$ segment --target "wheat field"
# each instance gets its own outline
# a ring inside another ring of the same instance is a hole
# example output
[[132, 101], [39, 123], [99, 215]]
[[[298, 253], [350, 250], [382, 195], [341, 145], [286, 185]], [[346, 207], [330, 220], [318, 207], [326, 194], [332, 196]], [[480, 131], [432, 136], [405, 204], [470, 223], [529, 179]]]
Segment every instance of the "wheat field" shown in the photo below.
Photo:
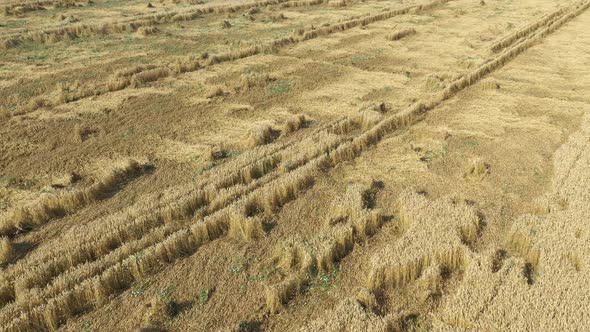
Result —
[[0, 193], [0, 331], [585, 331], [590, 329], [590, 39], [590, 0], [0, 0]]

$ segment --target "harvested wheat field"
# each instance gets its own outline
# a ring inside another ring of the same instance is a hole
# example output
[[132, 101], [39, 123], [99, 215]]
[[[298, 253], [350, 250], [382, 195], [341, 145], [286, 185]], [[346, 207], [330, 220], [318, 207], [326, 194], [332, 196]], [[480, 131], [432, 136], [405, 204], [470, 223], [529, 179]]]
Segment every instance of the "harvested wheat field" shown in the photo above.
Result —
[[0, 209], [0, 331], [589, 331], [590, 322], [590, 5], [588, 0], [41, 0], [0, 0]]

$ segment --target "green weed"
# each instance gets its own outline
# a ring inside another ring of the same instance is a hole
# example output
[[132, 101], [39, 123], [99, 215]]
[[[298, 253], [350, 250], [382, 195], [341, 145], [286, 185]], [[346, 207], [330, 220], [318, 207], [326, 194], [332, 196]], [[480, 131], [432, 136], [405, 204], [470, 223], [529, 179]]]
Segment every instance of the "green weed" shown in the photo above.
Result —
[[287, 80], [277, 80], [266, 89], [266, 93], [273, 96], [282, 95], [287, 93], [291, 90], [292, 86], [292, 82], [291, 82]]
[[211, 290], [209, 289], [205, 289], [200, 292], [199, 293], [198, 300], [199, 304], [204, 305], [208, 302], [210, 298]]

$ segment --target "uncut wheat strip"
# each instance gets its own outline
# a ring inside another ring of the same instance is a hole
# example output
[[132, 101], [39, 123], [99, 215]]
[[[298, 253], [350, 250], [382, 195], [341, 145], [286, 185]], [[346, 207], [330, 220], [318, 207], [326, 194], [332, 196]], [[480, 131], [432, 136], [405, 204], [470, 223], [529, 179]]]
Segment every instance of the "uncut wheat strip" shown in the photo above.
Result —
[[[105, 255], [98, 261], [90, 261], [77, 266], [74, 270], [69, 270], [52, 280], [51, 283], [42, 288], [32, 288], [23, 291], [17, 295], [15, 301], [9, 303], [4, 306], [0, 312], [0, 321], [7, 321], [12, 317], [16, 317], [18, 312], [33, 305], [39, 304], [43, 298], [49, 298], [59, 293], [60, 291], [71, 288], [80, 282], [102, 272], [107, 268], [120, 262], [124, 259], [141, 251], [153, 244], [164, 240], [167, 236], [180, 229], [180, 224], [176, 227], [170, 227], [167, 225], [151, 230], [149, 234], [140, 239], [126, 243], [125, 245], [114, 250]], [[27, 273], [36, 273], [35, 268]], [[108, 266], [105, 262], [109, 262]]]
[[[71, 266], [75, 269], [70, 269], [51, 280], [49, 285], [44, 288], [41, 293], [43, 297], [51, 297], [67, 288], [76, 284], [81, 280], [88, 278], [105, 270], [109, 267], [121, 261], [131, 255], [162, 240], [161, 236], [157, 235], [162, 232], [171, 233], [182, 228], [184, 224], [176, 223], [167, 223], [135, 240], [130, 242], [126, 242], [113, 250], [93, 261], [89, 261], [80, 266]], [[278, 178], [280, 174], [273, 173], [265, 177], [259, 179], [245, 187], [241, 187], [237, 193], [225, 201], [226, 205], [220, 205], [204, 214], [202, 217], [206, 217], [209, 213], [214, 213], [235, 202], [248, 193]], [[130, 252], [130, 248], [134, 248], [134, 252]], [[153, 232], [159, 232], [153, 236]], [[34, 269], [31, 273], [35, 273]]]
[[[22, 310], [23, 306], [26, 308], [27, 307], [27, 303], [21, 305], [16, 305], [18, 304], [10, 303], [2, 312], [2, 320], [10, 320], [17, 316]], [[28, 303], [32, 308], [42, 302], [36, 292], [32, 292], [27, 299], [32, 301]], [[141, 254], [137, 255], [141, 257]], [[59, 287], [64, 287], [60, 285]]]
[[276, 168], [281, 163], [283, 158], [281, 154], [273, 154], [264, 159], [253, 162], [247, 168], [243, 168], [234, 172], [227, 176], [219, 178], [214, 178], [212, 182], [208, 184], [217, 190], [231, 187], [235, 185], [244, 184], [248, 183], [259, 174], [263, 175]]
[[292, 140], [284, 141], [280, 143], [273, 142], [273, 143], [256, 147], [241, 154], [237, 157], [227, 162], [220, 166], [207, 170], [201, 175], [201, 179], [197, 182], [196, 186], [202, 188], [212, 184], [214, 182], [222, 182], [227, 181], [218, 179], [234, 176], [226, 173], [241, 171], [244, 168], [248, 167], [264, 158], [270, 158], [280, 153], [284, 155], [290, 155], [296, 153], [287, 149], [295, 149], [299, 146], [318, 139], [318, 136], [328, 132], [337, 132], [341, 126], [348, 126], [353, 119], [346, 117], [340, 117], [335, 120], [326, 123], [314, 129], [304, 141]]
[[99, 233], [100, 227], [93, 233], [97, 234], [96, 239], [90, 239], [80, 244], [82, 245], [69, 244], [59, 249], [60, 252], [55, 255], [43, 253], [45, 260], [35, 257], [36, 262], [27, 261], [27, 264], [22, 264], [15, 268], [9, 271], [7, 281], [14, 283], [12, 285], [14, 296], [18, 298], [19, 294], [23, 294], [29, 289], [44, 284], [60, 273], [79, 264], [95, 260], [126, 243], [146, 233], [151, 229], [163, 224], [168, 221], [161, 218], [141, 218], [139, 222], [134, 222], [127, 227], [123, 226], [115, 228], [103, 228], [109, 230], [103, 234]]
[[501, 39], [493, 44], [489, 49], [493, 52], [497, 52], [506, 47], [509, 46], [519, 39], [526, 36], [530, 34], [539, 28], [546, 25], [550, 22], [559, 17], [565, 14], [567, 10], [566, 8], [560, 8], [550, 13], [545, 15], [539, 20], [535, 22], [529, 24], [510, 35]]
[[[143, 209], [144, 212], [137, 212], [135, 208], [130, 208], [128, 212], [122, 212], [114, 214], [115, 218], [113, 219], [123, 219], [119, 224], [129, 226], [129, 222], [134, 218], [138, 217], [145, 212], [152, 211], [158, 207], [153, 204], [149, 204], [145, 207]], [[101, 225], [106, 226], [115, 227], [114, 223], [108, 220], [112, 217], [111, 216], [100, 219], [102, 220]], [[183, 201], [179, 198], [183, 195], [186, 195], [187, 193], [183, 192], [173, 196], [169, 200], [170, 202], [174, 202]], [[90, 238], [87, 232], [82, 232], [82, 234], [72, 234], [74, 238], [80, 239], [81, 238]], [[190, 194], [193, 193], [197, 190], [191, 190]], [[206, 193], [201, 193], [202, 196], [206, 196]], [[126, 218], [121, 218], [121, 216], [125, 216], [127, 214]], [[76, 230], [73, 231], [76, 232]]]
[[[286, 0], [267, 0], [263, 1], [258, 1], [241, 4], [228, 5], [226, 4], [215, 6], [210, 5], [204, 7], [199, 5], [193, 6], [199, 8], [186, 8], [182, 10], [173, 11], [169, 10], [157, 13], [141, 14], [133, 18], [128, 19], [116, 20], [108, 22], [102, 22], [82, 24], [50, 29], [27, 30], [26, 33], [38, 33], [55, 34], [60, 35], [67, 31], [87, 33], [100, 33], [107, 34], [114, 31], [109, 31], [109, 27], [114, 27], [122, 24], [137, 28], [145, 22], [162, 23], [173, 22], [181, 20], [191, 20], [199, 17], [200, 15], [213, 13], [218, 14], [232, 12], [250, 8], [282, 3]], [[27, 38], [21, 33], [13, 33], [2, 36], [9, 38], [19, 38], [24, 41]]]
[[[197, 8], [190, 8], [181, 10], [160, 12], [162, 13], [143, 14], [130, 19], [125, 19], [108, 22], [103, 22], [79, 24], [57, 28], [32, 30], [28, 29], [3, 35], [1, 36], [6, 39], [11, 39], [15, 41], [15, 45], [26, 42], [43, 43], [50, 38], [35, 38], [34, 35], [52, 35], [54, 39], [64, 36], [68, 33], [72, 33], [78, 36], [86, 35], [90, 36], [99, 34], [106, 35], [130, 30], [133, 31], [140, 27], [148, 25], [152, 26], [155, 25], [180, 21], [187, 21], [202, 17], [202, 15], [213, 14], [233, 13], [250, 9], [255, 8], [279, 5], [283, 7], [295, 7], [319, 5], [327, 1], [315, 1], [311, 2], [304, 0], [299, 1], [279, 0], [264, 0], [244, 3], [201, 6]], [[47, 0], [48, 4], [60, 1]], [[13, 46], [9, 44], [7, 48]]]
[[[27, 5], [34, 4], [43, 6], [56, 4], [57, 5], [68, 4], [73, 2], [77, 2], [74, 0], [34, 0], [32, 1], [12, 1], [5, 4], [4, 6], [8, 6], [13, 7]], [[78, 3], [83, 3], [80, 1], [78, 1]]]
[[522, 41], [498, 56], [490, 60], [461, 79], [452, 84], [436, 97], [431, 100], [417, 104], [397, 114], [382, 121], [376, 125], [370, 130], [353, 140], [346, 148], [342, 147], [342, 151], [336, 150], [343, 158], [349, 158], [357, 154], [364, 146], [380, 139], [382, 135], [388, 132], [395, 127], [417, 121], [423, 115], [454, 95], [477, 82], [490, 73], [502, 67], [511, 60], [541, 40], [547, 35], [555, 31], [568, 21], [580, 14], [590, 6], [590, 2], [586, 2], [582, 5], [578, 6], [576, 10], [557, 21], [550, 26], [538, 32], [530, 38]]
[[[146, 226], [144, 222], [139, 223], [143, 214], [150, 210], [152, 215], [170, 215], [170, 212], [153, 213], [154, 210], [158, 211], [162, 208], [151, 204], [150, 205], [138, 211], [134, 211], [128, 215], [122, 213], [113, 218], [110, 217], [98, 223], [101, 225], [100, 235], [104, 235], [104, 229], [109, 229], [126, 227], [130, 227], [135, 223], [139, 224], [138, 228], [142, 228]], [[265, 156], [270, 157], [284, 149], [291, 147], [293, 144], [284, 144], [275, 149], [255, 149], [264, 151], [260, 154], [256, 153], [252, 154], [240, 162], [223, 169], [223, 171], [211, 173], [210, 176], [214, 179], [223, 177], [224, 173], [229, 172], [241, 171], [245, 167], [257, 162]], [[183, 202], [182, 196], [188, 196], [191, 194], [197, 197], [208, 197], [212, 195], [203, 192], [195, 193], [192, 185], [185, 188], [190, 190], [174, 190], [178, 192], [162, 204], [169, 204], [166, 202]], [[80, 234], [77, 231], [72, 240], [76, 247], [82, 246], [81, 242], [76, 242], [75, 240], [83, 239], [84, 241], [95, 240], [98, 234], [94, 234], [92, 230], [87, 230]], [[333, 125], [338, 126], [344, 119], [339, 119], [332, 123], [329, 123], [319, 128], [312, 133], [312, 137], [305, 141], [299, 143], [311, 142], [318, 137], [318, 135], [324, 131], [329, 130]], [[38, 260], [37, 264], [47, 260], [49, 256], [46, 255]], [[203, 199], [193, 198], [189, 198], [188, 201], [197, 201]], [[109, 219], [119, 220], [120, 222], [116, 223]], [[200, 185], [204, 186], [210, 183], [206, 182]], [[180, 218], [181, 216], [174, 216], [171, 218]], [[286, 152], [287, 156], [292, 152]], [[245, 156], [248, 154], [242, 154], [241, 157]], [[131, 227], [133, 233], [135, 229]], [[54, 252], [49, 255], [53, 256]], [[193, 208], [188, 210], [195, 210]], [[16, 269], [18, 271], [23, 269]]]
[[[54, 274], [58, 273], [64, 269], [65, 267], [73, 265], [73, 262], [85, 261], [90, 259], [94, 259], [102, 253], [101, 252], [86, 253], [83, 255], [77, 255], [74, 259], [69, 255], [50, 255], [37, 263], [43, 262], [47, 270]], [[104, 232], [100, 233], [102, 244], [97, 245], [100, 247], [108, 246], [110, 248], [119, 245], [122, 241], [116, 238], [104, 236]], [[75, 245], [76, 250], [87, 252], [99, 241], [95, 241], [89, 246], [86, 242], [86, 245]], [[338, 126], [344, 119], [340, 119], [334, 122], [326, 124], [318, 129], [317, 132], [323, 129], [329, 128], [335, 125]], [[17, 288], [26, 289], [25, 285], [31, 287], [36, 284], [25, 281]], [[61, 257], [61, 263], [55, 261], [55, 257]], [[44, 275], [41, 273], [37, 273], [39, 269], [35, 269], [35, 275]], [[140, 227], [143, 232], [145, 229], [145, 224]], [[134, 234], [136, 233], [132, 230], [126, 234]], [[12, 275], [20, 273], [15, 269]], [[154, 228], [157, 224], [152, 225], [148, 225]], [[173, 218], [171, 217], [166, 220], [170, 220]], [[95, 240], [95, 236], [91, 237]], [[129, 238], [129, 236], [125, 236], [125, 238]], [[105, 228], [110, 229], [110, 226]], [[102, 222], [101, 225], [105, 225]], [[126, 228], [125, 231], [129, 231]], [[38, 284], [41, 281], [37, 281]]]
[[287, 1], [282, 4], [281, 3], [281, 7], [285, 8], [304, 7], [322, 4], [328, 3], [328, 0], [308, 0], [296, 1], [290, 0], [292, 1]]
[[[310, 151], [303, 153], [303, 157], [299, 158], [296, 163], [290, 162], [289, 167], [282, 167], [280, 171], [271, 175], [277, 177], [286, 174], [291, 171], [300, 167], [322, 155], [327, 154], [341, 144], [350, 140], [349, 138], [340, 137], [329, 140], [316, 142], [317, 146]], [[228, 200], [230, 202], [237, 199], [242, 196], [247, 192], [251, 190], [250, 189], [238, 186], [220, 190], [216, 199], [212, 200], [207, 208], [206, 213], [210, 213], [214, 212], [227, 204]], [[268, 181], [273, 180], [270, 176]]]
[[[330, 0], [291, 0], [281, 4], [281, 7], [285, 8], [300, 7], [314, 6], [315, 5], [326, 4], [330, 5]], [[367, 2], [367, 0], [347, 0], [345, 4], [351, 4], [357, 2]]]
[[42, 288], [36, 288], [22, 294], [21, 299], [7, 305], [0, 314], [0, 321], [4, 321], [9, 317], [14, 317], [16, 313], [22, 310], [41, 303], [43, 298], [51, 298], [62, 292], [72, 289], [78, 284], [83, 281], [98, 275], [113, 266], [120, 263], [125, 259], [142, 251], [151, 246], [164, 240], [173, 233], [182, 229], [181, 225], [165, 225], [151, 231], [149, 234], [138, 240], [127, 243], [123, 246], [112, 251], [97, 261], [84, 263], [72, 270], [69, 270], [52, 280], [50, 284]]
[[[260, 178], [246, 186], [237, 186], [232, 189], [228, 189], [229, 194], [224, 194], [222, 189], [220, 195], [220, 203], [216, 204], [212, 203], [204, 214], [199, 217], [203, 217], [209, 214], [216, 212], [226, 206], [236, 201], [243, 196], [252, 191], [276, 179], [284, 173], [279, 172], [275, 172], [266, 175], [262, 178]], [[342, 142], [342, 140], [337, 140], [324, 147], [319, 147], [314, 153], [309, 156], [308, 160], [314, 159], [320, 155], [326, 153], [331, 149], [335, 148], [336, 145]]]
[[522, 40], [511, 48], [506, 50], [494, 59], [492, 59], [467, 75], [452, 84], [443, 91], [442, 96], [442, 100], [446, 100], [458, 92], [475, 83], [493, 71], [503, 66], [508, 62], [534, 45], [542, 40], [546, 36], [554, 32], [570, 20], [581, 14], [590, 6], [590, 2], [585, 2], [577, 6], [568, 14], [557, 21], [553, 22], [550, 26], [538, 31], [527, 39]]
[[264, 158], [272, 158], [279, 154], [286, 155], [290, 155], [297, 152], [290, 150], [298, 149], [299, 146], [316, 141], [320, 135], [329, 132], [333, 132], [338, 128], [351, 121], [349, 117], [340, 117], [335, 120], [326, 123], [312, 130], [308, 137], [302, 141], [294, 140], [284, 141], [280, 143], [274, 142], [270, 144], [259, 146], [244, 153], [220, 166], [207, 170], [201, 175], [201, 179], [197, 182], [197, 186], [203, 188], [215, 182], [224, 182], [228, 180], [220, 180], [218, 179], [231, 177], [235, 175], [228, 175], [225, 173], [234, 172], [239, 172], [244, 168], [248, 167]]
[[139, 280], [156, 266], [162, 263], [172, 263], [175, 259], [195, 251], [203, 244], [223, 236], [230, 228], [228, 216], [233, 211], [240, 214], [245, 213], [239, 209], [246, 202], [260, 199], [265, 200], [274, 195], [280, 195], [277, 208], [288, 201], [296, 198], [297, 192], [309, 187], [314, 172], [319, 172], [325, 157], [313, 161], [281, 178], [251, 193], [239, 201], [191, 226], [186, 229], [173, 233], [163, 241], [155, 244], [137, 255], [128, 257], [123, 262], [108, 269], [100, 275], [82, 282], [72, 291], [66, 291], [54, 298], [46, 300], [47, 302], [21, 312], [19, 317], [12, 317], [12, 321], [0, 321], [10, 331], [30, 328], [30, 326], [41, 326], [47, 329], [55, 329], [76, 312], [82, 306], [98, 306], [111, 294], [119, 292], [128, 287], [135, 281]]
[[308, 160], [313, 159], [323, 153], [328, 153], [350, 139], [345, 137], [337, 137], [329, 136], [325, 139], [318, 140], [317, 144], [317, 148], [311, 151], [305, 150], [298, 153], [294, 153], [289, 157], [285, 159], [282, 165], [284, 171], [288, 171], [299, 167], [307, 162]]
[[16, 9], [23, 9], [27, 12], [41, 10], [47, 10], [46, 6], [50, 6], [54, 8], [62, 8], [73, 7], [81, 5], [81, 3], [74, 0], [41, 0], [35, 1], [20, 2], [9, 4], [2, 6], [1, 10], [6, 16], [11, 15], [17, 15]]
[[[201, 207], [207, 203], [207, 197], [213, 197], [215, 196], [202, 191], [198, 191], [193, 195], [189, 194], [187, 199], [184, 202], [181, 200], [163, 209], [156, 209], [153, 205], [143, 209], [146, 213], [151, 212], [150, 217], [146, 218], [138, 218], [137, 213], [129, 215], [120, 214], [121, 218], [112, 219], [107, 222], [100, 222], [99, 228], [94, 231], [85, 232], [83, 238], [74, 233], [76, 241], [72, 241], [76, 249], [82, 248], [88, 250], [88, 245], [82, 245], [80, 239], [86, 240], [91, 239], [91, 243], [96, 244], [99, 240], [106, 246], [112, 247], [117, 242], [119, 243], [135, 234], [138, 230], [145, 231], [147, 227], [152, 227], [170, 220], [181, 218], [192, 214], [197, 208]], [[80, 255], [75, 259], [68, 255], [66, 257], [59, 255], [62, 259], [66, 259], [78, 261], [82, 261], [98, 255], [98, 253]], [[26, 265], [20, 264], [18, 269], [11, 269], [9, 276], [20, 275], [19, 271], [26, 270]], [[46, 253], [37, 263], [47, 262], [47, 258], [54, 253]], [[108, 230], [115, 230], [115, 236], [104, 231], [106, 226]]]
[[298, 142], [292, 141], [287, 141], [279, 144], [275, 143], [256, 147], [241, 154], [237, 157], [223, 164], [205, 171], [197, 182], [196, 187], [203, 188], [213, 185], [214, 182], [227, 182], [230, 178], [235, 177], [237, 173], [242, 172], [243, 168], [248, 168], [262, 159], [271, 158], [275, 157], [283, 151], [294, 146]]
[[[45, 28], [33, 30], [26, 28], [19, 29], [16, 31], [13, 30], [9, 33], [0, 35], [5, 41], [12, 40], [12, 43], [6, 43], [3, 47], [8, 48], [13, 47], [27, 41], [39, 43], [43, 43], [52, 36], [54, 40], [69, 33], [80, 35], [109, 34], [131, 30], [135, 30], [141, 26], [158, 24], [178, 21], [183, 20], [193, 20], [205, 14], [230, 12], [238, 10], [241, 6], [243, 9], [252, 8], [244, 5], [260, 6], [280, 3], [286, 0], [268, 1], [259, 1], [246, 4], [213, 6], [210, 5], [205, 7], [198, 5], [194, 8], [173, 11], [167, 10], [163, 12], [146, 14], [140, 14], [132, 18], [118, 20], [107, 22], [83, 23], [56, 28]], [[46, 35], [46, 38], [38, 38], [42, 35]]]
[[131, 160], [126, 163], [123, 167], [113, 169], [110, 173], [85, 189], [73, 191], [61, 194], [57, 194], [45, 196], [33, 204], [21, 207], [15, 210], [5, 219], [0, 222], [0, 235], [5, 236], [14, 236], [19, 232], [23, 232], [37, 228], [52, 220], [76, 211], [87, 205], [101, 199], [106, 194], [136, 175], [141, 174], [143, 170], [143, 166], [136, 162]]
[[[175, 206], [171, 209], [167, 209], [159, 207], [154, 204], [151, 204], [141, 209], [134, 209], [132, 208], [122, 212], [113, 214], [113, 215], [99, 219], [100, 226], [95, 224], [90, 226], [85, 226], [80, 229], [74, 229], [68, 232], [63, 239], [72, 241], [71, 243], [75, 245], [80, 245], [85, 242], [94, 239], [106, 230], [115, 229], [124, 229], [127, 227], [133, 228], [133, 223], [135, 219], [139, 219], [143, 218], [151, 221], [142, 221], [136, 223], [143, 225], [150, 222], [160, 222], [151, 220], [165, 219], [165, 216], [174, 215]], [[150, 211], [157, 216], [153, 218], [146, 218], [146, 213]], [[15, 264], [18, 267], [23, 267], [23, 261], [20, 261]], [[44, 254], [42, 258], [37, 261], [38, 263], [43, 262], [43, 258], [47, 258], [48, 256]], [[205, 196], [204, 192], [203, 193], [195, 194], [195, 196]], [[199, 198], [194, 198], [195, 202], [199, 200]], [[31, 261], [26, 262], [31, 264]], [[54, 254], [52, 251], [50, 255]]]
[[[60, 264], [54, 260], [46, 260], [52, 256], [45, 254], [42, 261], [37, 262], [42, 265], [33, 264], [36, 266], [36, 276], [43, 275], [47, 277], [52, 275], [39, 274], [39, 267], [44, 266], [48, 268], [53, 274], [77, 263], [86, 261], [97, 258], [104, 252], [104, 248], [111, 248], [119, 246], [126, 241], [141, 235], [144, 232], [163, 223], [169, 223], [173, 220], [185, 217], [189, 215], [199, 207], [205, 206], [208, 201], [216, 197], [214, 195], [202, 194], [198, 194], [193, 198], [189, 198], [188, 203], [174, 203], [173, 205], [162, 210], [156, 210], [148, 209], [151, 213], [149, 217], [145, 218], [125, 218], [126, 222], [120, 223], [116, 226], [112, 224], [98, 223], [98, 233], [93, 236], [88, 236], [89, 233], [93, 234], [97, 232], [87, 232], [86, 239], [91, 238], [90, 243], [77, 241], [77, 243], [73, 244], [76, 249], [76, 253], [81, 252], [85, 254], [80, 254], [74, 257], [70, 255], [58, 255]], [[28, 269], [26, 265], [21, 265], [21, 269], [12, 269], [8, 275], [8, 281], [15, 275], [19, 276], [23, 279], [23, 272]], [[24, 280], [20, 283], [24, 289], [30, 288], [37, 285], [41, 282], [45, 282], [45, 278], [33, 282]], [[262, 169], [260, 174], [263, 175], [277, 168], [276, 158], [271, 158], [270, 161], [275, 161], [274, 166], [267, 169]], [[244, 183], [250, 183], [252, 178], [248, 178]], [[263, 160], [258, 162], [263, 165], [267, 160]], [[111, 232], [105, 232], [105, 229], [110, 230], [115, 229]], [[48, 267], [48, 262], [55, 264]], [[62, 266], [58, 269], [55, 265]], [[243, 190], [249, 190], [248, 186]], [[106, 224], [111, 227], [105, 228]], [[91, 249], [96, 247], [96, 251]]]
[[[20, 279], [16, 281], [18, 291], [17, 293], [17, 297], [26, 297], [28, 289], [38, 285], [48, 278], [62, 271], [67, 267], [72, 266], [75, 262], [88, 261], [91, 256], [93, 260], [98, 257], [102, 251], [90, 253], [92, 254], [79, 255], [75, 258], [73, 258], [69, 255], [51, 255], [48, 258], [50, 263], [45, 262], [43, 266], [45, 269], [39, 270], [39, 268], [35, 268], [29, 271], [28, 275], [34, 274], [36, 278], [35, 282]], [[112, 248], [121, 244], [122, 240], [117, 238], [109, 237], [105, 238], [104, 233], [100, 233], [102, 237], [100, 242], [96, 241], [89, 245], [87, 244], [83, 246], [76, 245], [76, 249], [83, 248], [87, 248], [87, 250], [81, 250], [84, 251], [89, 251], [95, 243], [104, 243], [97, 246], [100, 248], [105, 247]], [[54, 257], [60, 257], [61, 263], [57, 262]], [[128, 234], [137, 234], [132, 229]], [[327, 151], [322, 151], [320, 147], [317, 154]], [[211, 208], [209, 212], [215, 211], [215, 208]], [[124, 239], [129, 239], [131, 236], [125, 236]], [[233, 199], [236, 198], [240, 195], [234, 195]], [[142, 231], [144, 231], [146, 227], [141, 227]], [[154, 227], [157, 225], [150, 225], [150, 227]], [[20, 276], [20, 272], [16, 271]], [[170, 217], [168, 220], [172, 220]]]
[[292, 140], [279, 143], [274, 142], [270, 144], [260, 146], [241, 154], [236, 158], [229, 161], [222, 166], [205, 171], [202, 175], [202, 179], [198, 181], [197, 186], [204, 187], [211, 184], [216, 179], [218, 179], [228, 172], [234, 172], [243, 168], [249, 167], [261, 159], [271, 157], [280, 153], [287, 156], [291, 155], [296, 152], [287, 149], [296, 149], [301, 145], [307, 142], [317, 140], [319, 136], [323, 134], [337, 131], [336, 129], [353, 120], [347, 117], [342, 117], [324, 124], [314, 129], [304, 141]]
[[[30, 289], [38, 285], [42, 285], [50, 280], [55, 276], [70, 268], [82, 263], [87, 263], [100, 258], [115, 249], [126, 244], [136, 238], [144, 235], [144, 233], [149, 233], [150, 229], [157, 227], [163, 223], [157, 223], [145, 228], [139, 228], [137, 232], [127, 232], [123, 229], [117, 229], [118, 233], [109, 229], [110, 236], [103, 236], [94, 241], [85, 242], [83, 246], [66, 246], [65, 250], [57, 256], [49, 256], [46, 260], [41, 262], [37, 265], [30, 263], [21, 265], [19, 269], [14, 269], [10, 271], [14, 284], [8, 286], [14, 288], [12, 298], [5, 299], [9, 301], [15, 298], [22, 297], [21, 294], [25, 294]], [[19, 270], [22, 271], [19, 275]]]
[[[36, 266], [30, 273], [23, 274], [19, 272], [18, 274], [23, 276], [15, 282], [15, 288], [20, 291], [16, 293], [26, 294], [26, 290], [39, 285], [47, 281], [47, 278], [51, 277], [68, 267], [72, 267], [75, 262], [83, 261], [89, 257], [96, 259], [100, 257], [98, 253], [79, 256], [77, 260], [71, 257], [60, 255], [61, 262], [62, 267], [60, 268], [44, 265], [45, 269]], [[277, 178], [281, 173], [279, 172], [266, 176], [247, 186], [237, 187], [236, 190], [228, 190], [232, 195], [221, 195], [220, 203], [209, 207], [206, 213], [212, 213], [242, 196], [262, 185]], [[108, 248], [116, 247], [121, 245], [123, 241], [119, 239], [108, 238], [105, 244], [98, 245], [101, 248], [108, 244]], [[328, 149], [335, 146], [333, 142], [325, 146], [319, 145], [314, 156], [327, 152]], [[96, 242], [91, 243], [93, 244], [83, 246], [86, 248], [92, 248]], [[34, 275], [35, 282], [25, 277]], [[42, 274], [45, 278], [39, 278]], [[77, 244], [76, 248], [81, 247]], [[64, 261], [69, 263], [65, 265]], [[340, 142], [337, 139], [336, 143]], [[176, 226], [176, 223], [171, 224]], [[128, 240], [130, 237], [126, 237]], [[131, 234], [136, 234], [132, 232]], [[154, 227], [155, 225], [150, 226]]]
[[152, 68], [145, 72], [139, 72], [130, 77], [118, 78], [112, 81], [93, 86], [85, 86], [84, 89], [50, 102], [41, 96], [37, 96], [33, 101], [40, 98], [44, 101], [40, 103], [35, 102], [31, 105], [27, 105], [18, 109], [16, 114], [22, 114], [33, 111], [42, 106], [56, 106], [86, 98], [122, 90], [134, 86], [156, 81], [174, 74], [179, 74], [191, 72], [222, 63], [235, 61], [267, 52], [274, 52], [282, 48], [327, 35], [389, 19], [399, 15], [429, 10], [453, 0], [435, 0], [427, 4], [408, 6], [400, 9], [388, 10], [378, 14], [350, 20], [317, 29], [303, 30], [301, 34], [297, 33], [291, 36], [276, 39], [269, 43], [238, 50], [210, 56], [206, 62], [195, 60], [190, 60], [183, 62], [175, 62], [160, 67]]
[[[227, 162], [221, 166], [205, 171], [202, 175], [203, 179], [199, 182], [199, 186], [204, 186], [209, 184], [213, 179], [217, 178], [223, 173], [228, 172], [228, 168], [234, 169], [234, 170], [246, 167], [260, 159], [263, 158], [272, 156], [296, 145], [302, 144], [303, 142], [295, 140], [290, 140], [279, 143], [275, 142], [269, 144], [260, 146], [241, 154], [237, 157]], [[313, 129], [309, 136], [310, 139], [315, 139], [324, 132], [329, 132], [346, 122], [351, 120], [347, 117], [343, 116], [329, 122], [325, 123], [318, 127]]]
[[[66, 279], [62, 278], [56, 282], [58, 286], [59, 285], [63, 285], [62, 281], [65, 280], [69, 280], [71, 284], [72, 280], [76, 279], [75, 276], [69, 276], [69, 275], [64, 278]], [[37, 292], [34, 293], [38, 296], [36, 297], [43, 297], [48, 296], [48, 293], [45, 292], [40, 295]], [[10, 312], [14, 312], [14, 310], [18, 310], [19, 309], [14, 309], [15, 306], [12, 306], [10, 310], [4, 311], [10, 313]], [[52, 291], [55, 292], [55, 288], [53, 288]]]

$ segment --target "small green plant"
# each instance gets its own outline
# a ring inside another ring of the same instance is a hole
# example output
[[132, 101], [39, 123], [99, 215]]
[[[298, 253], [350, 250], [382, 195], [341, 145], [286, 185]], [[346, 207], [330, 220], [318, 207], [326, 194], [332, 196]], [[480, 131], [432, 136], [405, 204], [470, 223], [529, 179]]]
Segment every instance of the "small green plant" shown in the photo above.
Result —
[[479, 141], [475, 138], [471, 137], [467, 137], [469, 138], [464, 139], [465, 144], [470, 147], [473, 148], [479, 146]]
[[204, 305], [207, 304], [210, 298], [211, 290], [208, 288], [199, 292], [198, 301], [200, 305]]
[[135, 297], [134, 298], [142, 296], [145, 292], [145, 290], [149, 287], [150, 283], [148, 281], [144, 281], [136, 286], [131, 290], [131, 297]]
[[340, 285], [340, 268], [338, 267], [332, 271], [328, 273], [322, 273], [317, 275], [317, 281], [313, 283], [323, 290], [327, 290], [331, 288], [338, 288]]
[[129, 138], [134, 135], [135, 135], [136, 131], [135, 128], [129, 128], [123, 133], [123, 137], [125, 138]]
[[542, 171], [535, 167], [533, 170], [533, 175], [536, 181], [538, 182], [542, 182], [543, 180], [543, 176]]
[[228, 271], [234, 274], [240, 274], [243, 270], [243, 265], [239, 264], [237, 264], [229, 266]]
[[233, 274], [239, 274], [244, 271], [246, 263], [244, 257], [239, 257], [232, 260], [232, 264], [228, 267], [228, 271], [232, 273]]
[[351, 63], [354, 65], [359, 64], [368, 60], [368, 57], [363, 55], [353, 55], [351, 58]]
[[172, 284], [173, 285], [169, 285], [163, 288], [160, 293], [160, 297], [164, 300], [167, 300], [171, 298], [174, 291], [176, 287], [176, 285]]
[[435, 157], [436, 156], [434, 152], [430, 150], [427, 150], [425, 154], [425, 155], [420, 158], [420, 161], [425, 162], [431, 162]]
[[270, 95], [282, 95], [287, 93], [291, 90], [292, 86], [292, 82], [291, 82], [287, 80], [277, 80], [266, 89], [266, 93]]

